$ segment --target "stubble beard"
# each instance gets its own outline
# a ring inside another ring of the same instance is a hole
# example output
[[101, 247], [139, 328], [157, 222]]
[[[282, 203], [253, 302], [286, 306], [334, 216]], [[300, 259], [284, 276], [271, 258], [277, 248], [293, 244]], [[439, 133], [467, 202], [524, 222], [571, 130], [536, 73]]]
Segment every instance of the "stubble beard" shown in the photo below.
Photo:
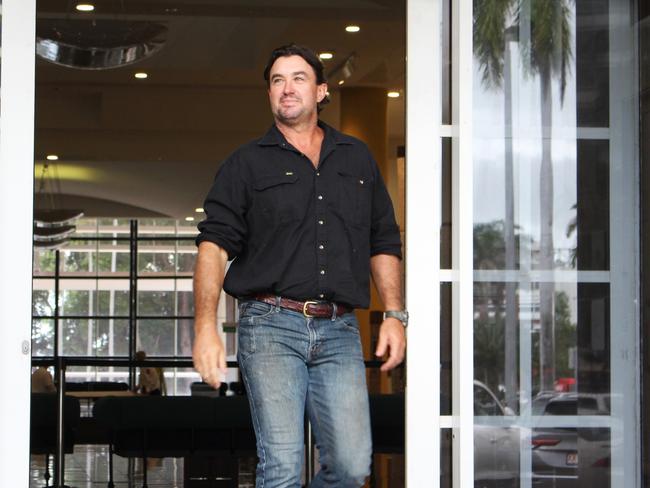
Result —
[[283, 124], [289, 126], [294, 126], [299, 124], [310, 118], [312, 112], [303, 106], [296, 106], [288, 108], [283, 108], [280, 104], [276, 109], [274, 115], [277, 120]]

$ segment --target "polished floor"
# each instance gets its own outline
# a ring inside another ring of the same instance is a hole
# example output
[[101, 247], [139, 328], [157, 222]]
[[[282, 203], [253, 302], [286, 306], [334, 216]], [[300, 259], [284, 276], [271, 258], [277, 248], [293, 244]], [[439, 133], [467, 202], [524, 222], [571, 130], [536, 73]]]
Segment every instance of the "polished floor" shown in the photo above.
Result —
[[[75, 446], [73, 454], [66, 455], [65, 466], [65, 485], [75, 488], [107, 488], [109, 476], [108, 451], [107, 446], [87, 445]], [[183, 488], [183, 458], [166, 458], [161, 460], [155, 459], [149, 460], [147, 474], [149, 488]], [[114, 482], [116, 488], [141, 488], [143, 475], [142, 460], [130, 460], [114, 455]], [[32, 455], [30, 466], [30, 488], [40, 488], [46, 485], [44, 476], [45, 470], [45, 455]], [[244, 460], [240, 463], [239, 488], [252, 488], [254, 484], [251, 472], [254, 468], [254, 460]], [[53, 460], [50, 456], [50, 471], [53, 475]], [[52, 477], [48, 483], [51, 487], [54, 481]]]

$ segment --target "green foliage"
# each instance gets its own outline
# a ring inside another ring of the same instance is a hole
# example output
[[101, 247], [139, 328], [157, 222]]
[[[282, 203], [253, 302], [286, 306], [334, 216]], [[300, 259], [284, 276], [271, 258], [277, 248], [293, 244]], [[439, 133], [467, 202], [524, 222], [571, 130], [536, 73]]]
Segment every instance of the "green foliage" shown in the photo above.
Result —
[[524, 65], [530, 73], [549, 77], [558, 76], [560, 80], [560, 98], [563, 102], [570, 63], [573, 57], [571, 46], [571, 32], [569, 21], [571, 16], [570, 5], [571, 0], [531, 0], [531, 40], [528, 52], [524, 49]]
[[569, 367], [569, 359], [571, 351], [576, 349], [577, 343], [577, 329], [576, 324], [571, 324], [571, 315], [568, 295], [564, 292], [557, 292], [555, 295], [555, 343], [556, 373], [557, 377], [574, 377], [577, 372]]
[[474, 0], [473, 37], [474, 52], [482, 68], [482, 82], [489, 87], [500, 87], [503, 79], [504, 59], [504, 52], [506, 36], [506, 24], [511, 15], [516, 4], [516, 0]]
[[[530, 0], [530, 44], [520, 43], [520, 51], [526, 72], [532, 75], [540, 74], [543, 80], [556, 76], [560, 79], [561, 100], [563, 100], [572, 57], [570, 20], [572, 0]], [[521, 0], [474, 0], [474, 31], [473, 35], [474, 53], [478, 60], [482, 73], [482, 81], [487, 88], [500, 88], [503, 76], [507, 31], [517, 31], [523, 18]]]
[[[490, 222], [475, 224], [473, 231], [474, 263], [474, 269], [505, 269], [505, 224], [503, 220], [498, 220]], [[515, 268], [519, 267], [519, 256], [520, 252], [526, 252], [529, 247], [532, 240], [528, 235], [519, 233], [519, 227], [515, 227], [515, 240], [514, 244], [515, 252]]]

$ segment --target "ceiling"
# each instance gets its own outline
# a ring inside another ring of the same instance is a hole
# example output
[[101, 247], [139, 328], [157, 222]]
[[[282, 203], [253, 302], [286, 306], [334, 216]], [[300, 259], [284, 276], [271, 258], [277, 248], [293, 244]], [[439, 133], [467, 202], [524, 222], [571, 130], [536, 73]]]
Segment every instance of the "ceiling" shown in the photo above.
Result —
[[[63, 67], [38, 58], [36, 73], [36, 176], [40, 173], [46, 154], [56, 154], [60, 158], [56, 165], [65, 205], [83, 207], [90, 216], [136, 217], [162, 215], [183, 219], [200, 206], [220, 161], [240, 144], [262, 135], [272, 122], [261, 71], [272, 48], [292, 41], [335, 54], [326, 64], [326, 73], [331, 73], [341, 62], [354, 53], [357, 67], [344, 86], [369, 86], [403, 90], [405, 73], [405, 0], [202, 0], [180, 1], [142, 0], [96, 0], [93, 13], [77, 13], [74, 2], [66, 0], [37, 0], [37, 32], [53, 25], [98, 29], [107, 21], [148, 21], [164, 23], [168, 30], [164, 48], [149, 58], [129, 66], [107, 70], [82, 70]], [[404, 141], [404, 97], [388, 102], [389, 148]], [[323, 113], [323, 119], [338, 127], [340, 86], [330, 86], [332, 102]], [[352, 35], [343, 29], [349, 24], [360, 25], [361, 31]], [[149, 74], [145, 81], [133, 78], [138, 70]]]

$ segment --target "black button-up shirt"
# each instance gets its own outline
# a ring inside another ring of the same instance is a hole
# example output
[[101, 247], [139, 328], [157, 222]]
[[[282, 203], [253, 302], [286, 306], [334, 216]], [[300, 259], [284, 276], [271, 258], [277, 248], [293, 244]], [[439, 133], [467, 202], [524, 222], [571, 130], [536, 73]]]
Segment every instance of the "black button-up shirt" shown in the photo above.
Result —
[[392, 204], [376, 164], [365, 143], [318, 122], [324, 133], [318, 169], [305, 155], [290, 145], [274, 124], [262, 138], [242, 146], [227, 158], [220, 168], [203, 206], [207, 216], [198, 226], [200, 232], [196, 242], [210, 241], [222, 247], [233, 260], [224, 281], [224, 291], [236, 297], [245, 297], [260, 293], [270, 293], [298, 300], [326, 300], [340, 302], [355, 307], [367, 308], [369, 304], [370, 257], [379, 254], [389, 254], [401, 257], [401, 242]]

